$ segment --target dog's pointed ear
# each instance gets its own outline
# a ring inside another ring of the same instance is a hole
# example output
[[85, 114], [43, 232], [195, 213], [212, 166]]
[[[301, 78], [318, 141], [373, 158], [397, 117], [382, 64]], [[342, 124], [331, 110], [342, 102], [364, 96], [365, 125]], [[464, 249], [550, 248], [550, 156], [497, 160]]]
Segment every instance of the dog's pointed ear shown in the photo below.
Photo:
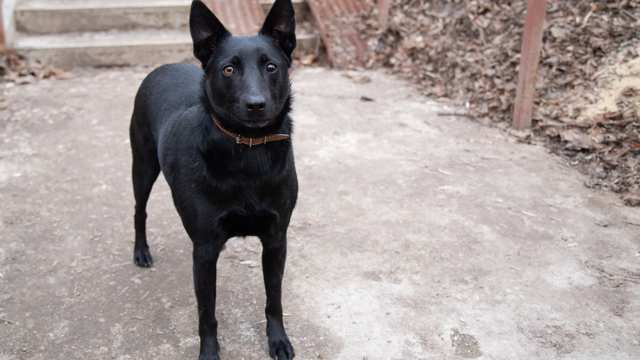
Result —
[[194, 55], [202, 64], [203, 68], [206, 66], [214, 50], [219, 43], [227, 37], [231, 35], [227, 30], [222, 23], [209, 9], [201, 0], [194, 0], [191, 5], [190, 18], [190, 28], [191, 36], [193, 41]]
[[278, 45], [285, 53], [290, 63], [292, 54], [296, 46], [295, 23], [295, 14], [293, 5], [291, 0], [276, 0], [269, 13], [267, 16], [262, 28], [260, 34], [267, 36], [275, 40]]

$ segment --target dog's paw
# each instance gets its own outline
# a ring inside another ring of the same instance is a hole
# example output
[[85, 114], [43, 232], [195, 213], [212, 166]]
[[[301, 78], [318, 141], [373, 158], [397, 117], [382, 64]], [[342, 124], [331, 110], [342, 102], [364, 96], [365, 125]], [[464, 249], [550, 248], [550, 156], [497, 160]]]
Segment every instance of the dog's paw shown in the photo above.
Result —
[[153, 259], [148, 248], [143, 248], [141, 249], [135, 249], [134, 252], [134, 263], [138, 266], [144, 268], [148, 268], [152, 267], [153, 263]]
[[219, 342], [215, 336], [206, 336], [201, 338], [201, 342], [200, 353], [198, 360], [220, 360], [219, 352], [220, 348]]
[[198, 359], [199, 360], [220, 360], [220, 358], [218, 354], [216, 353], [217, 354], [213, 354], [207, 355], [201, 354]]
[[274, 339], [269, 339], [269, 350], [271, 358], [277, 360], [291, 360], [295, 358], [295, 353], [293, 348], [288, 338], [285, 336], [280, 338]]

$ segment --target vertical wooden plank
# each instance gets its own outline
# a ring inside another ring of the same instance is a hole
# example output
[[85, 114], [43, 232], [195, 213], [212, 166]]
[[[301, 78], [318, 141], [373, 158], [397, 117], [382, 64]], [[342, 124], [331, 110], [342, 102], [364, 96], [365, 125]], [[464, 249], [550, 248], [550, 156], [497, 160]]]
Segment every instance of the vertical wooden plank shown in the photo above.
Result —
[[4, 52], [5, 50], [6, 41], [4, 29], [3, 14], [3, 6], [4, 1], [0, 0], [0, 52]]
[[530, 128], [532, 119], [535, 91], [536, 79], [542, 46], [547, 0], [528, 0], [528, 7], [526, 17], [525, 26], [522, 44], [521, 59], [517, 92], [514, 108], [513, 121], [513, 127], [519, 130]]
[[391, 0], [378, 0], [379, 21], [381, 30], [384, 31], [387, 29], [388, 25], [389, 15], [391, 4]]

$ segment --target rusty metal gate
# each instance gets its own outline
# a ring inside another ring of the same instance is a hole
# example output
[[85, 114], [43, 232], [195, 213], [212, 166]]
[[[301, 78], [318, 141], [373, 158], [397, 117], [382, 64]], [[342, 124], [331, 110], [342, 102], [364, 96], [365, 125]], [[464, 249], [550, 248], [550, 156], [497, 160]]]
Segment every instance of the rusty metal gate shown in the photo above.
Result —
[[208, 5], [220, 18], [220, 19], [232, 33], [240, 35], [250, 35], [258, 32], [263, 21], [264, 15], [258, 0], [206, 0]]

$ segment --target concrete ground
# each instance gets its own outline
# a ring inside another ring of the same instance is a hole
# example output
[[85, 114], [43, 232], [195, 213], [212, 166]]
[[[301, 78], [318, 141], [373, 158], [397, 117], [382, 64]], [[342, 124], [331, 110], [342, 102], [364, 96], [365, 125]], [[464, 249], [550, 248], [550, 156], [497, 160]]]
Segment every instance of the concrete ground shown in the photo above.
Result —
[[[624, 207], [613, 194], [592, 192], [583, 186], [584, 178], [540, 147], [517, 144], [498, 131], [460, 118], [436, 115], [453, 109], [419, 96], [408, 85], [380, 73], [366, 73], [373, 81], [363, 84], [338, 72], [311, 68], [295, 73], [296, 154], [301, 185], [299, 205], [291, 225], [289, 259], [285, 282], [285, 309], [289, 332], [300, 359], [392, 360], [435, 359], [608, 359], [623, 360], [640, 359], [640, 212]], [[133, 236], [128, 123], [135, 91], [147, 69], [119, 69], [79, 72], [74, 79], [4, 88], [8, 106], [0, 115], [0, 359], [40, 360], [99, 359], [196, 359], [197, 350], [195, 297], [192, 290], [190, 244], [174, 210], [166, 183], [158, 181], [149, 208], [150, 241], [157, 265], [151, 270], [136, 269], [131, 260]], [[262, 284], [257, 239], [232, 239], [220, 263], [218, 310], [223, 358], [228, 359], [266, 359]]]

